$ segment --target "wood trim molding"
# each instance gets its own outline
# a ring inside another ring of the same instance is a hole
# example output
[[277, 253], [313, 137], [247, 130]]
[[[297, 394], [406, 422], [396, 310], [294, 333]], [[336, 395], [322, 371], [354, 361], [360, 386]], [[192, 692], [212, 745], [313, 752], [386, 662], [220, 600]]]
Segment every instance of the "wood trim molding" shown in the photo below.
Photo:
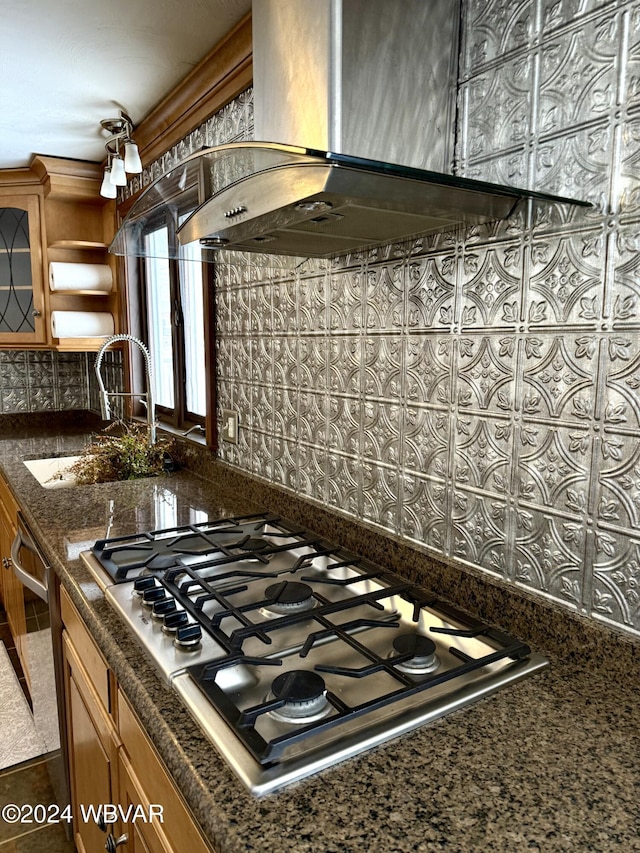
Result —
[[12, 169], [4, 169], [0, 170], [0, 192], [4, 191], [8, 193], [14, 192], [20, 187], [28, 186], [33, 187], [33, 191], [37, 193], [39, 188], [40, 180], [38, 176], [29, 168], [16, 168]]
[[144, 166], [153, 162], [213, 114], [251, 85], [253, 72], [251, 14], [238, 23], [187, 76], [184, 80], [155, 107], [135, 128], [134, 134]]
[[82, 201], [104, 206], [106, 201], [99, 194], [102, 177], [102, 168], [100, 164], [93, 162], [34, 155], [30, 164], [30, 170], [37, 176], [45, 191], [46, 196], [50, 194], [58, 198]]

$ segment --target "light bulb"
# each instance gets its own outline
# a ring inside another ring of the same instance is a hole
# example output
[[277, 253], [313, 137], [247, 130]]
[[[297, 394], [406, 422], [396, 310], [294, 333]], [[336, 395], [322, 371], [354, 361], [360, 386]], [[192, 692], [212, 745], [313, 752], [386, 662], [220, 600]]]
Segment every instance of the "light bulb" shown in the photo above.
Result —
[[127, 174], [140, 174], [143, 168], [139, 154], [138, 147], [133, 141], [126, 141], [124, 148], [124, 168]]
[[106, 198], [116, 198], [117, 194], [116, 186], [111, 182], [111, 171], [110, 167], [105, 167], [104, 174], [100, 190], [100, 195]]
[[119, 155], [112, 158], [111, 167], [111, 181], [114, 186], [126, 186], [127, 182], [124, 163], [123, 159]]

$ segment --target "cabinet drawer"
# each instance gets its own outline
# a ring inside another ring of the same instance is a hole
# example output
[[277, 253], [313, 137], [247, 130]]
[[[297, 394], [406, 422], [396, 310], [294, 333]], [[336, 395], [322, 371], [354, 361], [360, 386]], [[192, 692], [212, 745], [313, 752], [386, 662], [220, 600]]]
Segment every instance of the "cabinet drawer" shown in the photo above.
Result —
[[88, 631], [65, 589], [61, 586], [61, 614], [63, 623], [75, 650], [90, 681], [106, 712], [111, 714], [112, 710], [110, 684], [110, 671], [107, 664]]
[[118, 691], [119, 732], [123, 747], [137, 776], [144, 786], [144, 794], [148, 803], [163, 805], [163, 820], [162, 829], [174, 850], [192, 853], [212, 853], [213, 849], [205, 842], [180, 794], [174, 785], [168, 773], [140, 725], [133, 711], [122, 693]]

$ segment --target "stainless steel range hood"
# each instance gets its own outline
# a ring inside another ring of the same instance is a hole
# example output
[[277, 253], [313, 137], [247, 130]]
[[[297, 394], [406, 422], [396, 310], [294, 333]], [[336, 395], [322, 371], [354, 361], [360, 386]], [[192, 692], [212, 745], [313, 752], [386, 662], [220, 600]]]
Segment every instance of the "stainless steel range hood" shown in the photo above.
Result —
[[[229, 144], [199, 151], [153, 182], [136, 200], [110, 248], [115, 254], [178, 257], [188, 243], [202, 246], [204, 260], [213, 260], [219, 248], [303, 257], [329, 257], [411, 237], [507, 218], [522, 201], [586, 204], [572, 199], [460, 178], [451, 174], [454, 145], [458, 46], [459, 2], [449, 0], [253, 0], [255, 138], [283, 141]], [[148, 235], [170, 216], [179, 242], [171, 246]]]

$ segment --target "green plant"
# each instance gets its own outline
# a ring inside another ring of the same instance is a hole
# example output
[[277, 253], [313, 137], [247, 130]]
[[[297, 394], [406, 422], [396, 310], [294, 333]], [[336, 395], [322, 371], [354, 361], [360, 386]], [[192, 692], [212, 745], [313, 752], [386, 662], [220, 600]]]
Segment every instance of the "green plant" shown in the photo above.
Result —
[[164, 455], [172, 450], [173, 440], [160, 438], [153, 445], [149, 445], [149, 429], [146, 425], [116, 421], [94, 438], [92, 442], [83, 452], [82, 456], [70, 469], [79, 485], [136, 479], [160, 475], [163, 471]]

